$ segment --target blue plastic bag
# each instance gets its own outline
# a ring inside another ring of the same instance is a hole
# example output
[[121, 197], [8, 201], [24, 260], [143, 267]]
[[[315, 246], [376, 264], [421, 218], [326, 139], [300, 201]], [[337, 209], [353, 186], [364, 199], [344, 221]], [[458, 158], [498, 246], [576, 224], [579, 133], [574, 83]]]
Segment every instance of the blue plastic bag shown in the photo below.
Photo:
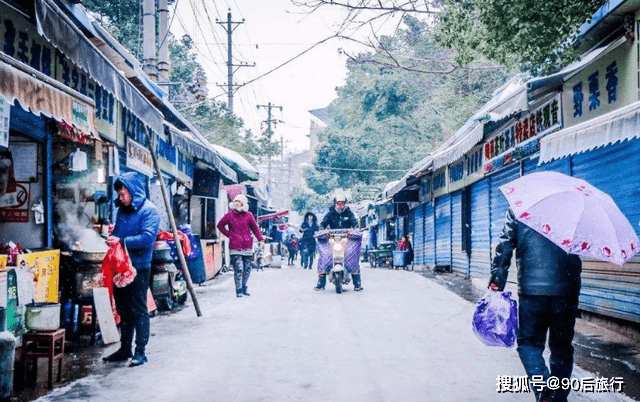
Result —
[[516, 343], [518, 326], [517, 302], [511, 298], [511, 292], [490, 292], [477, 302], [472, 322], [474, 332], [480, 341], [488, 346], [494, 346], [510, 348]]

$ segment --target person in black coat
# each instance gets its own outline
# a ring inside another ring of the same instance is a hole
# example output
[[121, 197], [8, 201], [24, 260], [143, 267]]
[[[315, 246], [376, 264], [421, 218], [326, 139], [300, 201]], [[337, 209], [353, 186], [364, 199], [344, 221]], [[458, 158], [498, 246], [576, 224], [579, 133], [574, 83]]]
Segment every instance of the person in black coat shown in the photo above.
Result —
[[[511, 262], [512, 255], [515, 249], [518, 272], [519, 314], [519, 325], [517, 339], [519, 356], [529, 378], [540, 376], [545, 382], [551, 376], [559, 378], [561, 382], [571, 378], [573, 366], [573, 348], [572, 343], [580, 289], [582, 263], [578, 256], [567, 253], [558, 246], [531, 228], [517, 221], [514, 212], [507, 210], [507, 219], [497, 246], [492, 264], [489, 288], [495, 291], [502, 291], [505, 287]], [[554, 391], [543, 389], [539, 391], [532, 385], [538, 401], [566, 401], [570, 390], [559, 389]], [[550, 367], [548, 368], [543, 357], [547, 334], [549, 330]]]
[[312, 267], [316, 250], [316, 240], [314, 236], [319, 229], [316, 215], [310, 212], [307, 212], [304, 217], [304, 221], [299, 229], [303, 234], [300, 242], [301, 262], [303, 269], [307, 268], [312, 270]]
[[[324, 217], [320, 226], [323, 229], [346, 229], [357, 228], [358, 222], [354, 214], [346, 204], [347, 200], [345, 195], [337, 195], [334, 199], [334, 205], [330, 207], [329, 212]], [[361, 273], [356, 274], [352, 274], [353, 282], [355, 291], [362, 291], [363, 289], [361, 282]], [[324, 290], [326, 283], [326, 274], [319, 274], [319, 278], [315, 290]]]

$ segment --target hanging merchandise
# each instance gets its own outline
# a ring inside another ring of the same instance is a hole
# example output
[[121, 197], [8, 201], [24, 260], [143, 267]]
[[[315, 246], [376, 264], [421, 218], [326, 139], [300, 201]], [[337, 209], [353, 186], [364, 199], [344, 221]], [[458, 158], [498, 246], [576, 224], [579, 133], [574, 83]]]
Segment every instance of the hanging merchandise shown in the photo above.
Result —
[[119, 152], [117, 148], [118, 147], [113, 146], [109, 148], [109, 167], [108, 172], [109, 176], [119, 176], [120, 174]]
[[44, 206], [42, 200], [40, 200], [30, 209], [34, 212], [34, 216], [35, 222], [37, 225], [45, 223], [44, 222]]
[[70, 171], [87, 171], [87, 154], [78, 148], [75, 152], [71, 153], [69, 157], [70, 165]]

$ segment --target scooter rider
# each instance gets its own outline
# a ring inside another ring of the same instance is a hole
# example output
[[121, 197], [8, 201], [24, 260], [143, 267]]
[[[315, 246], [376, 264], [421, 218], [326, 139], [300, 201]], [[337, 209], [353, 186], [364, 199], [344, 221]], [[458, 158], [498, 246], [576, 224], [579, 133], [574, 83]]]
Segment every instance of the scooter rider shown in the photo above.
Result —
[[[357, 220], [354, 214], [346, 204], [348, 200], [344, 194], [338, 194], [334, 199], [334, 205], [330, 207], [329, 211], [324, 217], [320, 225], [321, 230], [330, 229], [347, 229], [356, 228], [358, 224]], [[353, 282], [355, 291], [359, 291], [363, 290], [361, 283], [361, 274], [359, 273], [352, 273]], [[315, 290], [324, 290], [326, 283], [326, 273], [319, 273], [319, 278]]]

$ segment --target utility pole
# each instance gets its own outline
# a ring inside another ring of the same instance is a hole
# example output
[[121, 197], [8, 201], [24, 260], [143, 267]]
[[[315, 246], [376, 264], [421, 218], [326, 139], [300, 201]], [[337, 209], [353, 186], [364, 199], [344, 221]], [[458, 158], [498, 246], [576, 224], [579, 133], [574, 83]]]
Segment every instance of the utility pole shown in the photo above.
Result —
[[[228, 97], [228, 107], [231, 112], [233, 112], [233, 94], [234, 90], [233, 75], [237, 68], [250, 66], [255, 68], [255, 62], [252, 66], [247, 63], [233, 64], [232, 53], [232, 32], [241, 24], [245, 22], [244, 18], [239, 22], [233, 22], [230, 8], [229, 8], [226, 22], [220, 21], [216, 18], [216, 23], [221, 25], [227, 33], [228, 57], [227, 63], [228, 73], [227, 90], [226, 90]], [[218, 84], [218, 86], [225, 87], [222, 85]], [[237, 67], [235, 71], [233, 67]]]
[[[263, 122], [267, 123], [267, 130], [266, 132], [269, 144], [271, 144], [271, 140], [273, 133], [271, 126], [273, 122], [274, 128], [277, 123], [282, 123], [283, 121], [272, 118], [272, 109], [277, 108], [281, 111], [283, 110], [283, 107], [274, 105], [270, 102], [266, 105], [257, 105], [257, 109], [266, 108], [268, 113], [268, 118]], [[267, 182], [267, 186], [269, 186], [271, 182], [271, 155], [268, 155], [268, 163]]]
[[143, 59], [142, 63], [143, 71], [155, 82], [158, 77], [156, 51], [156, 35], [155, 2], [152, 0], [142, 0], [142, 9], [143, 53]]
[[170, 64], [169, 66], [168, 46], [169, 42], [168, 38], [169, 20], [168, 0], [159, 0], [158, 6], [159, 24], [159, 35], [160, 45], [158, 53], [158, 82], [167, 83], [169, 82], [169, 72]]

